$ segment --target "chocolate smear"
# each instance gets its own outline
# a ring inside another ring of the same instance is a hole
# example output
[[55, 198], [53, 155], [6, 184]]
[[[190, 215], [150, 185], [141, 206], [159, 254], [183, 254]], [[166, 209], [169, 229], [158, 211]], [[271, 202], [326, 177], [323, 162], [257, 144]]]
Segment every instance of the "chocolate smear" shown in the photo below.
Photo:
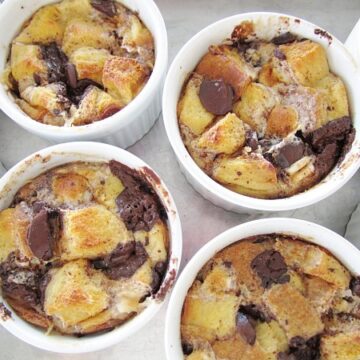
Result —
[[286, 32], [272, 39], [272, 43], [276, 45], [281, 45], [291, 43], [297, 40], [297, 36], [294, 34], [290, 32]]
[[282, 255], [278, 252], [274, 250], [266, 250], [254, 258], [251, 263], [251, 267], [257, 274], [261, 278], [263, 288], [269, 288], [273, 284], [282, 284], [290, 281], [290, 277], [287, 273], [287, 266]]
[[237, 331], [240, 335], [248, 344], [253, 345], [255, 344], [256, 338], [255, 323], [253, 319], [240, 311], [239, 311], [236, 316], [236, 327]]
[[91, 0], [91, 6], [97, 10], [110, 17], [114, 17], [117, 13], [117, 10], [115, 2], [112, 0]]
[[231, 86], [225, 83], [222, 79], [214, 80], [204, 79], [201, 84], [200, 89], [199, 96], [202, 104], [206, 110], [216, 115], [224, 115], [232, 110], [232, 106], [234, 98], [234, 92]]
[[28, 230], [27, 239], [30, 248], [34, 255], [40, 259], [45, 260], [49, 260], [53, 255], [53, 250], [60, 236], [61, 225], [60, 214], [57, 210], [52, 210], [42, 209], [35, 215]]

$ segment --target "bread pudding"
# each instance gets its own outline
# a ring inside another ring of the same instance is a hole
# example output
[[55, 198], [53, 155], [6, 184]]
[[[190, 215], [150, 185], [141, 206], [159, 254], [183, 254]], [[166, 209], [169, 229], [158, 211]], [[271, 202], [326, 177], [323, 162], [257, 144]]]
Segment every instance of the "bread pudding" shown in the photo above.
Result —
[[19, 107], [34, 120], [46, 124], [65, 127], [86, 125], [107, 118], [127, 106], [139, 93], [148, 81], [154, 65], [154, 43], [152, 35], [137, 15], [115, 0], [62, 0], [64, 1], [42, 7], [25, 23], [19, 33], [12, 41], [7, 65], [3, 77], [3, 81]]
[[318, 183], [329, 174], [336, 164], [341, 162], [352, 145], [355, 135], [346, 88], [342, 79], [330, 71], [326, 51], [322, 45], [314, 41], [299, 37], [289, 32], [280, 33], [274, 38], [265, 39], [263, 35], [256, 35], [254, 22], [244, 21], [233, 30], [231, 37], [220, 44], [210, 46], [185, 83], [178, 102], [177, 112], [180, 131], [184, 143], [192, 158], [202, 170], [214, 180], [233, 191], [248, 196], [267, 199], [285, 198], [304, 191]]
[[75, 162], [51, 169], [27, 183], [17, 192], [11, 205], [0, 213], [0, 281], [2, 296], [16, 313], [21, 318], [41, 328], [71, 335], [85, 335], [113, 329], [134, 317], [147, 307], [160, 288], [168, 267], [169, 249], [169, 240], [166, 211], [156, 193], [143, 174], [116, 161], [107, 162]]
[[188, 360], [303, 360], [360, 360], [360, 276], [354, 276], [328, 251], [301, 238], [285, 234], [268, 234], [251, 237], [238, 241], [222, 250], [204, 265], [197, 275], [186, 296], [181, 315], [181, 338], [184, 358]]

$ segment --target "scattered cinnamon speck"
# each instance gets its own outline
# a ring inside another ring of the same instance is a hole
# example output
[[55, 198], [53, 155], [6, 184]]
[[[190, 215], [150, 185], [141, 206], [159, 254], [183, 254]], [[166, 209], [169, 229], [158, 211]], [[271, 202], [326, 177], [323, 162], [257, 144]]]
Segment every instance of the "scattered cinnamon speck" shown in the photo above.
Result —
[[156, 300], [163, 301], [165, 298], [167, 294], [172, 287], [175, 281], [177, 272], [175, 271], [177, 270], [173, 269], [169, 271], [169, 276], [170, 277], [166, 278], [158, 292], [156, 293], [155, 298]]

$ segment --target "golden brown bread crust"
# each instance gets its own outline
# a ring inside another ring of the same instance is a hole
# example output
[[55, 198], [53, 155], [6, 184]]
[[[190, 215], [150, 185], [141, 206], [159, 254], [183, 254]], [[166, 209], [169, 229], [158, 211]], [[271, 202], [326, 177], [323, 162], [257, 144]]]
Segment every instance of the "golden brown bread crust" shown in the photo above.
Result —
[[[178, 102], [177, 113], [180, 132], [184, 143], [191, 157], [204, 172], [218, 182], [231, 190], [244, 195], [258, 198], [271, 199], [288, 197], [307, 190], [322, 180], [342, 158], [343, 144], [352, 139], [353, 126], [349, 129], [343, 125], [341, 135], [327, 138], [324, 143], [332, 145], [327, 149], [316, 147], [311, 141], [314, 132], [320, 128], [323, 134], [332, 132], [321, 128], [331, 125], [335, 128], [344, 119], [351, 122], [348, 99], [345, 86], [339, 77], [330, 72], [325, 49], [319, 44], [313, 41], [301, 39], [294, 35], [282, 34], [279, 39], [264, 40], [254, 33], [249, 22], [243, 22], [235, 28], [230, 40], [225, 40], [221, 45], [212, 45], [185, 82]], [[236, 131], [230, 132], [223, 136], [218, 134], [218, 124], [233, 113], [243, 124], [244, 139], [235, 135]], [[211, 87], [217, 82], [217, 90]], [[245, 34], [250, 34], [248, 38], [244, 39]], [[225, 93], [231, 87], [232, 92]]]
[[[266, 234], [243, 239], [223, 249], [203, 266], [189, 290], [184, 302], [181, 317], [181, 335], [186, 359], [214, 359], [229, 360], [252, 359], [276, 360], [293, 356], [302, 351], [312, 356], [308, 359], [358, 359], [360, 355], [360, 348], [349, 345], [359, 338], [360, 324], [356, 314], [360, 306], [360, 297], [351, 291], [350, 274], [338, 260], [321, 247], [311, 244], [293, 236], [278, 234]], [[347, 283], [344, 289], [344, 271], [346, 275]]]
[[[129, 219], [121, 214], [117, 199], [126, 189], [140, 181], [142, 175], [130, 171], [123, 184], [119, 164], [113, 160], [112, 164], [101, 162], [87, 163], [83, 162], [71, 163], [52, 169], [30, 181], [19, 190], [11, 207], [0, 212], [0, 282], [4, 297], [20, 317], [36, 326], [66, 334], [83, 335], [109, 330], [124, 323], [142, 311], [149, 303], [148, 298], [159, 290], [167, 268], [170, 249], [168, 230], [165, 217], [160, 204], [156, 220], [147, 230], [130, 231], [127, 227]], [[136, 199], [142, 200], [143, 193], [134, 194], [134, 199], [122, 199], [125, 207], [139, 207]], [[119, 166], [118, 172], [114, 172], [113, 166]], [[127, 182], [131, 177], [134, 181]]]

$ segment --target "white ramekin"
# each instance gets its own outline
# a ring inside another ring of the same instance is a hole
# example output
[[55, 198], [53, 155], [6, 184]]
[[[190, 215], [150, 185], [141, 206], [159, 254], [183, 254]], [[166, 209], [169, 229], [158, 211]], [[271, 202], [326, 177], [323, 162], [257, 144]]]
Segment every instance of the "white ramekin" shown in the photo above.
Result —
[[[5, 321], [0, 319], [0, 323], [11, 333], [20, 339], [32, 345], [45, 350], [62, 353], [82, 353], [100, 350], [120, 342], [141, 328], [157, 313], [164, 301], [166, 295], [172, 287], [180, 265], [182, 250], [182, 235], [180, 219], [173, 198], [165, 185], [151, 168], [138, 158], [127, 151], [105, 144], [89, 142], [80, 142], [56, 145], [42, 150], [29, 156], [10, 169], [0, 180], [0, 210], [9, 206], [17, 190], [29, 180], [51, 168], [74, 161], [107, 161], [114, 159], [130, 167], [141, 171], [153, 186], [161, 200], [168, 214], [168, 223], [170, 238], [170, 257], [169, 266], [162, 285], [156, 296], [151, 298], [147, 308], [132, 319], [108, 333], [79, 338], [70, 336], [54, 335], [47, 336], [44, 331], [31, 325], [19, 317], [8, 307], [12, 313], [11, 318]], [[6, 303], [0, 295], [0, 302]]]
[[[190, 183], [201, 195], [215, 204], [228, 210], [239, 212], [251, 212], [255, 210], [266, 211], [282, 211], [296, 209], [313, 204], [327, 197], [342, 187], [355, 173], [360, 166], [360, 102], [356, 99], [360, 99], [360, 71], [351, 55], [344, 45], [333, 36], [311, 23], [301, 19], [286, 15], [274, 13], [259, 12], [236, 15], [219, 21], [205, 28], [188, 41], [178, 54], [170, 67], [165, 83], [163, 95], [163, 116], [168, 138], [176, 155], [182, 171]], [[351, 150], [341, 164], [335, 167], [331, 173], [321, 182], [307, 191], [288, 198], [271, 200], [253, 198], [236, 193], [226, 188], [210, 178], [199, 168], [189, 154], [181, 138], [177, 117], [177, 104], [184, 82], [211, 45], [220, 43], [231, 35], [233, 28], [244, 20], [252, 20], [255, 25], [255, 32], [269, 39], [277, 35], [277, 30], [290, 31], [301, 36], [318, 42], [326, 48], [331, 70], [342, 78], [347, 87], [354, 125], [357, 131], [356, 138]], [[357, 40], [359, 45], [360, 39], [360, 34]]]
[[316, 224], [306, 221], [288, 218], [274, 218], [270, 219], [263, 219], [250, 222], [234, 227], [222, 233], [203, 246], [189, 262], [181, 274], [172, 293], [169, 305], [167, 311], [165, 327], [165, 343], [167, 360], [183, 360], [184, 356], [182, 352], [181, 343], [180, 326], [182, 307], [189, 288], [192, 284], [201, 268], [218, 252], [233, 243], [250, 236], [273, 233], [282, 233], [300, 236], [305, 240], [321, 246], [329, 251], [354, 275], [360, 275], [360, 251], [353, 245], [335, 232]]
[[[20, 109], [9, 95], [4, 86], [0, 85], [0, 108], [16, 123], [30, 132], [55, 143], [83, 140], [99, 140], [117, 145], [124, 148], [133, 144], [147, 133], [160, 115], [161, 109], [161, 100], [162, 88], [167, 68], [168, 52], [168, 45], [166, 27], [160, 11], [153, 0], [117, 0], [132, 10], [137, 12], [154, 37], [156, 53], [155, 64], [153, 72], [145, 87], [131, 103], [119, 112], [108, 118], [91, 124], [77, 127], [59, 127], [43, 124], [33, 120]], [[60, 1], [58, 0], [5, 0], [0, 7], [0, 23], [2, 28], [7, 30], [0, 32], [0, 74], [5, 66], [9, 51], [9, 45], [24, 23], [36, 10], [45, 5]]]

